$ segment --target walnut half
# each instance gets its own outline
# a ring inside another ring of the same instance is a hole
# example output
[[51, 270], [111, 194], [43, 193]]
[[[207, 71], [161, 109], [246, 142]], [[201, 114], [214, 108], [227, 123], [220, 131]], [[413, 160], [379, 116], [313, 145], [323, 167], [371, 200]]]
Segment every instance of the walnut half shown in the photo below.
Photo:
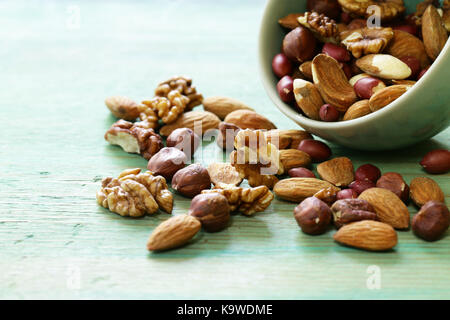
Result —
[[375, 54], [382, 52], [389, 42], [390, 42], [394, 35], [392, 28], [364, 28], [358, 29], [341, 32], [342, 44], [346, 46], [348, 50], [352, 52], [353, 56], [356, 58], [360, 58], [362, 55]]
[[334, 20], [322, 14], [315, 12], [305, 12], [304, 15], [298, 18], [298, 22], [305, 27], [312, 31], [315, 36], [322, 42], [329, 42], [337, 44], [339, 43], [339, 31], [338, 26]]
[[163, 146], [162, 138], [152, 129], [150, 124], [146, 121], [144, 121], [133, 123], [123, 120], [119, 120], [113, 124], [109, 130], [105, 134], [105, 140], [114, 145], [119, 145], [125, 152], [132, 153], [141, 154], [145, 159], [149, 159], [160, 150]]
[[338, 0], [344, 11], [360, 16], [367, 18], [373, 14], [372, 12], [368, 12], [367, 9], [371, 6], [378, 6], [380, 10], [381, 18], [383, 20], [391, 20], [399, 16], [404, 13], [406, 9], [403, 0]]
[[96, 196], [98, 204], [122, 216], [140, 217], [146, 214], [153, 214], [160, 208], [168, 213], [172, 213], [173, 203], [173, 195], [168, 189], [165, 178], [159, 176], [155, 176], [149, 171], [142, 174], [140, 168], [124, 170], [117, 178], [107, 177], [102, 180], [102, 188], [98, 191]]

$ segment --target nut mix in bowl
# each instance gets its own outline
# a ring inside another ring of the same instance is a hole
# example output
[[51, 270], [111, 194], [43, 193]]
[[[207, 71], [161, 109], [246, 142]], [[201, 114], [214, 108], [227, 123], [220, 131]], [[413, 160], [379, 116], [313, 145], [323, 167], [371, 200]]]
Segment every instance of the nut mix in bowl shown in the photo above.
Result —
[[[442, 7], [438, 1], [409, 1], [395, 0], [385, 1], [323, 0], [294, 2], [284, 0], [268, 2], [262, 23], [260, 37], [260, 61], [264, 86], [270, 97], [281, 111], [308, 131], [328, 140], [350, 147], [367, 150], [393, 149], [409, 145], [428, 139], [446, 128], [450, 121], [450, 109], [447, 105], [450, 95], [448, 91], [450, 57], [447, 40], [450, 27], [450, 4], [445, 0]], [[371, 5], [379, 6], [378, 17], [365, 10]]]

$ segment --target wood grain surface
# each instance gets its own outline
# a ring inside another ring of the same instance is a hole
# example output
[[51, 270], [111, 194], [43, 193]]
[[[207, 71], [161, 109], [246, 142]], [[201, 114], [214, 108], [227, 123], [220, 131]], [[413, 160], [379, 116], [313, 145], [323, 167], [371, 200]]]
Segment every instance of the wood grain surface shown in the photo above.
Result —
[[[122, 2], [116, 1], [4, 1], [0, 4], [1, 28], [0, 119], [0, 298], [68, 298], [173, 299], [180, 298], [297, 299], [304, 298], [357, 299], [450, 298], [450, 233], [439, 242], [427, 243], [417, 238], [409, 231], [399, 233], [399, 243], [395, 250], [387, 253], [371, 253], [340, 246], [332, 240], [333, 230], [316, 237], [304, 235], [296, 224], [292, 214], [295, 204], [275, 200], [268, 210], [253, 217], [233, 216], [231, 228], [216, 234], [201, 233], [192, 244], [178, 250], [157, 254], [149, 254], [145, 248], [146, 240], [155, 226], [170, 216], [162, 213], [140, 219], [123, 218], [97, 206], [95, 198], [102, 177], [117, 174], [127, 167], [146, 167], [146, 161], [139, 156], [125, 153], [118, 147], [108, 145], [102, 137], [114, 120], [102, 102], [109, 95], [127, 95], [139, 101], [151, 97], [158, 82], [176, 74], [192, 75], [196, 88], [206, 96], [223, 95], [239, 99], [266, 115], [280, 128], [296, 128], [295, 124], [281, 114], [266, 96], [258, 75], [257, 38], [264, 1], [151, 0]], [[430, 141], [402, 150], [390, 152], [360, 152], [332, 146], [334, 154], [350, 156], [356, 166], [369, 162], [379, 166], [383, 172], [398, 171], [408, 183], [413, 177], [426, 175], [417, 163], [424, 153], [435, 148], [450, 148], [450, 133], [448, 129]], [[206, 164], [224, 156], [213, 142], [205, 143], [203, 151], [196, 154], [196, 161]], [[190, 201], [176, 194], [174, 214], [186, 213]], [[450, 180], [448, 174], [433, 177], [443, 189], [449, 204]], [[380, 289], [374, 289], [369, 284], [373, 270], [380, 273]], [[418, 210], [410, 205], [411, 215]]]

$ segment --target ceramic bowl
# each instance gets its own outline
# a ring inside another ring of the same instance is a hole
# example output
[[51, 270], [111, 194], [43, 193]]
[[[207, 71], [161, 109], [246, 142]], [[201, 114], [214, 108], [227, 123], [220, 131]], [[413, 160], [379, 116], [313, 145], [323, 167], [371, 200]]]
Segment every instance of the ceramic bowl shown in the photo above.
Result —
[[[428, 71], [414, 87], [398, 99], [386, 107], [364, 117], [348, 121], [330, 123], [312, 120], [302, 115], [279, 98], [276, 88], [278, 78], [272, 73], [271, 62], [273, 58], [280, 50], [283, 38], [286, 32], [278, 25], [278, 19], [290, 13], [306, 11], [306, 0], [268, 0], [261, 23], [259, 42], [259, 61], [262, 80], [267, 93], [276, 106], [287, 116], [306, 130], [322, 138], [350, 148], [365, 150], [385, 150], [401, 148], [423, 141], [432, 137], [447, 128], [450, 123], [450, 43], [448, 40], [444, 49]], [[414, 12], [415, 6], [421, 0], [413, 1], [407, 0], [407, 8], [409, 12]]]

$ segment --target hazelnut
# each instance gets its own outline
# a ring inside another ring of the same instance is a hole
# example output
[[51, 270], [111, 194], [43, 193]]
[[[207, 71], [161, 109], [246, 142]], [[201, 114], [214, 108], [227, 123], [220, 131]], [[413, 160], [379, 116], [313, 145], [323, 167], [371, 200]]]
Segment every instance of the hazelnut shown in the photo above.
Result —
[[373, 208], [368, 201], [361, 199], [344, 199], [336, 201], [332, 206], [331, 209], [333, 215], [335, 227], [339, 228], [346, 224], [357, 221], [366, 220], [379, 220]]
[[231, 151], [234, 150], [234, 143], [235, 137], [237, 134], [241, 129], [241, 128], [234, 124], [225, 122], [221, 122], [219, 125], [219, 133], [217, 139], [217, 144], [223, 149], [227, 151]]
[[406, 203], [409, 199], [409, 194], [410, 190], [408, 186], [401, 175], [397, 173], [393, 172], [389, 172], [382, 175], [378, 180], [375, 187], [387, 189], [391, 191], [399, 197], [402, 201]]
[[309, 154], [313, 162], [322, 162], [328, 159], [331, 155], [331, 149], [324, 143], [323, 142], [311, 139], [306, 139], [302, 141], [301, 141], [298, 147], [298, 150], [300, 150]]
[[334, 19], [338, 18], [341, 12], [341, 8], [337, 0], [308, 0], [307, 3], [307, 7], [309, 11], [314, 11], [320, 14], [323, 14], [333, 19]]
[[166, 143], [167, 147], [174, 147], [184, 152], [188, 158], [192, 157], [199, 145], [200, 139], [198, 135], [192, 130], [188, 128], [178, 128], [173, 131], [167, 138]]
[[152, 171], [154, 174], [163, 176], [167, 181], [171, 180], [173, 176], [176, 172], [184, 167], [187, 160], [185, 153], [176, 148], [172, 147], [164, 147], [150, 159], [147, 166], [148, 170]]
[[225, 229], [228, 225], [230, 218], [230, 208], [227, 199], [222, 195], [218, 193], [206, 193], [197, 195], [193, 198], [188, 213], [192, 216], [198, 219], [201, 223], [204, 229], [209, 232], [216, 232]]
[[316, 48], [316, 40], [312, 32], [307, 29], [303, 27], [299, 26], [287, 34], [284, 39], [282, 49], [284, 54], [292, 61], [297, 63], [301, 63], [305, 61], [311, 60], [314, 56]]
[[440, 202], [434, 201], [429, 201], [423, 206], [419, 212], [413, 217], [412, 224], [412, 228], [414, 233], [419, 237], [427, 241], [434, 241], [439, 239], [445, 232], [449, 228], [450, 224], [450, 213], [448, 209], [445, 204]]
[[450, 151], [443, 149], [437, 149], [439, 150], [434, 150], [427, 153], [423, 158], [420, 163], [426, 172], [433, 174], [442, 174], [447, 173], [450, 169]]
[[211, 180], [208, 171], [203, 167], [199, 164], [192, 164], [176, 172], [172, 180], [172, 188], [178, 192], [183, 195], [191, 198], [201, 193], [201, 191], [206, 189], [210, 189], [211, 185]]
[[330, 223], [332, 216], [331, 210], [326, 203], [315, 197], [309, 197], [302, 201], [294, 210], [294, 216], [298, 224], [304, 233], [315, 235], [323, 234], [327, 229]]

